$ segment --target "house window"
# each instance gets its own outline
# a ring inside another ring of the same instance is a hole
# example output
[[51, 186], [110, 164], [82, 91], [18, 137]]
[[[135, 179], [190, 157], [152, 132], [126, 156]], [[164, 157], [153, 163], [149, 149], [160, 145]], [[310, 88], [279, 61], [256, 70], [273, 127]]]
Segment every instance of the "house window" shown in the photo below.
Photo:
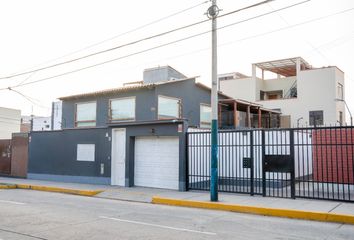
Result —
[[88, 103], [80, 103], [76, 104], [76, 117], [75, 126], [78, 127], [87, 127], [96, 126], [96, 102], [90, 102]]
[[337, 88], [337, 98], [341, 100], [343, 100], [344, 99], [343, 86], [341, 83], [338, 83]]
[[114, 99], [110, 100], [110, 117], [112, 121], [117, 120], [121, 121], [126, 120], [135, 120], [135, 106], [136, 100], [135, 102], [135, 97], [130, 97], [128, 98]]
[[200, 127], [203, 128], [210, 128], [211, 126], [211, 108], [210, 106], [205, 104], [201, 104], [200, 107]]
[[158, 96], [158, 119], [163, 119], [180, 118], [181, 116], [181, 100], [177, 98], [174, 98], [162, 96]]
[[95, 144], [77, 144], [77, 161], [87, 161], [94, 162], [95, 160]]
[[315, 126], [321, 125], [325, 124], [323, 122], [323, 111], [310, 111], [309, 114], [309, 119], [310, 125]]

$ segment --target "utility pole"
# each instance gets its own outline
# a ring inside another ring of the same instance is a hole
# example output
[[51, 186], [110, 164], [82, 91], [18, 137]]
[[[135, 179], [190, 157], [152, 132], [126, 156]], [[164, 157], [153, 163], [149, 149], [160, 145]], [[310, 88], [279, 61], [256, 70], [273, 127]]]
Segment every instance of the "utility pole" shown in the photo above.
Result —
[[210, 183], [210, 199], [215, 202], [218, 201], [218, 90], [217, 67], [217, 16], [219, 12], [219, 9], [216, 4], [216, 0], [212, 0], [212, 6], [208, 10], [207, 15], [212, 21], [212, 79], [211, 102], [212, 114], [211, 137], [211, 161], [210, 165], [211, 167], [210, 172], [211, 176]]

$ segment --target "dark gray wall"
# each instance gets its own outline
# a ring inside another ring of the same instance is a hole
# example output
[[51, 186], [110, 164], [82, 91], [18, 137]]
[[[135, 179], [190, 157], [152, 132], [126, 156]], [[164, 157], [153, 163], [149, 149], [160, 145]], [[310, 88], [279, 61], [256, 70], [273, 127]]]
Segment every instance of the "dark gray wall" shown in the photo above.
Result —
[[[109, 137], [106, 137], [106, 133], [110, 136], [111, 131], [107, 128], [97, 128], [93, 129], [77, 129], [57, 131], [33, 132], [30, 135], [28, 173], [77, 176], [102, 177], [110, 177], [111, 173], [111, 162], [110, 158], [111, 152], [111, 142]], [[77, 161], [77, 144], [81, 144], [95, 144], [95, 162]], [[100, 166], [102, 162], [104, 165], [104, 174], [100, 175]]]
[[100, 96], [87, 97], [73, 100], [63, 100], [63, 128], [75, 128], [75, 113], [76, 103], [93, 101], [97, 101], [96, 126], [99, 127], [106, 127], [108, 120], [109, 99], [136, 96], [136, 121], [146, 121], [157, 120], [157, 101], [158, 95], [162, 95], [174, 97], [182, 99], [182, 104], [183, 113], [182, 117], [189, 120], [189, 125], [198, 126], [200, 117], [200, 103], [210, 104], [210, 90], [204, 89], [196, 86], [194, 78], [190, 80], [179, 81], [158, 85], [149, 89], [132, 90], [132, 91], [106, 95]]
[[200, 120], [200, 103], [210, 104], [210, 91], [196, 86], [195, 81], [186, 80], [188, 81], [183, 81], [172, 83], [160, 85], [156, 87], [156, 100], [158, 95], [162, 95], [179, 98], [182, 100], [182, 109], [183, 115], [182, 113], [183, 118], [187, 119], [190, 126], [199, 126]]
[[155, 112], [150, 108], [156, 106], [154, 97], [155, 95], [153, 87], [152, 89], [147, 89], [135, 90], [127, 92], [123, 92], [118, 94], [109, 94], [102, 96], [92, 97], [88, 97], [67, 101], [63, 101], [63, 111], [62, 116], [63, 128], [75, 128], [75, 119], [76, 103], [96, 101], [96, 127], [106, 127], [108, 122], [109, 100], [117, 98], [131, 97], [136, 96], [136, 120], [155, 120]]
[[[29, 175], [35, 176], [37, 179], [64, 180], [63, 176], [72, 176], [101, 177], [110, 178], [111, 174], [111, 139], [112, 129], [117, 128], [126, 128], [126, 186], [134, 186], [134, 147], [136, 137], [143, 136], [175, 136], [179, 137], [179, 189], [183, 191], [186, 190], [186, 171], [185, 142], [186, 138], [187, 122], [183, 121], [179, 121], [174, 123], [166, 123], [135, 125], [116, 125], [110, 128], [74, 129], [68, 129], [60, 131], [32, 132], [29, 147], [29, 158], [28, 171]], [[95, 144], [95, 162], [91, 162], [77, 161], [77, 144], [84, 143]], [[103, 162], [105, 170], [103, 175], [100, 174], [100, 166]], [[75, 181], [84, 182], [88, 179], [80, 178], [75, 178]], [[48, 175], [58, 175], [58, 178]]]

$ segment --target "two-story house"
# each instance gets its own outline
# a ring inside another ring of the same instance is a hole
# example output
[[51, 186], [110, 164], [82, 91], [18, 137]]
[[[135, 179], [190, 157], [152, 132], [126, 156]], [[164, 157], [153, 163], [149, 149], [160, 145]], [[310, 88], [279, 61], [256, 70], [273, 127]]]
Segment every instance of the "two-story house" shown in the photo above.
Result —
[[[219, 74], [220, 91], [236, 99], [241, 98], [261, 105], [267, 108], [281, 111], [281, 127], [313, 126], [330, 125], [341, 125], [345, 124], [345, 118], [344, 73], [338, 68], [334, 66], [319, 68], [315, 68], [300, 57], [256, 63], [252, 64], [252, 75], [248, 76], [239, 73]], [[257, 122], [257, 116], [250, 121]]]
[[126, 186], [140, 186], [177, 189], [184, 190], [186, 182], [185, 171], [186, 167], [185, 150], [185, 133], [188, 126], [210, 127], [210, 88], [196, 82], [195, 77], [189, 78], [169, 66], [144, 70], [144, 80], [118, 88], [95, 92], [62, 97], [62, 130], [46, 132], [31, 132], [28, 177], [38, 179], [47, 179], [63, 181], [96, 183]]
[[[211, 109], [210, 105], [211, 89], [203, 84], [197, 82], [195, 77], [189, 78], [169, 66], [144, 70], [143, 82], [135, 82], [119, 88], [62, 97], [62, 130], [45, 132], [31, 132], [28, 174], [28, 178], [76, 182], [97, 183], [124, 186], [140, 186], [184, 190], [186, 186], [186, 174], [187, 162], [185, 150], [186, 146], [186, 133], [188, 127], [210, 128], [211, 120]], [[255, 109], [251, 111], [266, 112], [268, 111], [259, 105], [232, 99], [219, 93], [220, 105], [225, 108], [231, 106], [234, 116], [243, 109]]]

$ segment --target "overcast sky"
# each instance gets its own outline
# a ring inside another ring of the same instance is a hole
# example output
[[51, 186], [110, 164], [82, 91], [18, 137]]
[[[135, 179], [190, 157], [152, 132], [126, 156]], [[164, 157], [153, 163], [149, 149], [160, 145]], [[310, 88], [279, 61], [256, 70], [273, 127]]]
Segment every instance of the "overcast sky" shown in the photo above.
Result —
[[[210, 4], [202, 0], [151, 0], [147, 1], [137, 0], [122, 1], [118, 0], [62, 0], [58, 1], [38, 0], [0, 0], [0, 20], [1, 26], [0, 49], [0, 77], [56, 63], [122, 44], [198, 21], [206, 19], [205, 12]], [[251, 63], [300, 56], [315, 67], [335, 65], [345, 72], [346, 98], [348, 104], [354, 114], [354, 97], [352, 93], [354, 85], [354, 9], [341, 14], [289, 28], [293, 25], [349, 9], [354, 8], [354, 0], [312, 0], [306, 3], [285, 10], [219, 30], [218, 35], [218, 72], [223, 73], [236, 71], [251, 75]], [[24, 116], [32, 113], [32, 105], [34, 115], [50, 115], [51, 102], [62, 96], [117, 87], [126, 82], [142, 80], [143, 69], [157, 66], [169, 65], [188, 76], [200, 76], [199, 81], [210, 86], [210, 51], [211, 41], [210, 34], [201, 36], [83, 71], [14, 89], [31, 99], [31, 102], [19, 94], [8, 90], [0, 91], [0, 106], [21, 109]], [[16, 85], [24, 81], [29, 82], [52, 76], [111, 59], [127, 55], [198, 33], [209, 30], [211, 26], [209, 22], [185, 30], [120, 49], [82, 61], [62, 66], [45, 71], [0, 81], [0, 88]], [[304, 0], [277, 0], [271, 3], [222, 18], [217, 21], [219, 27], [246, 19], [303, 1]], [[223, 14], [261, 1], [218, 0], [218, 4]], [[133, 32], [81, 51], [77, 51], [93, 44], [103, 41], [193, 6], [197, 6], [190, 10]]]

